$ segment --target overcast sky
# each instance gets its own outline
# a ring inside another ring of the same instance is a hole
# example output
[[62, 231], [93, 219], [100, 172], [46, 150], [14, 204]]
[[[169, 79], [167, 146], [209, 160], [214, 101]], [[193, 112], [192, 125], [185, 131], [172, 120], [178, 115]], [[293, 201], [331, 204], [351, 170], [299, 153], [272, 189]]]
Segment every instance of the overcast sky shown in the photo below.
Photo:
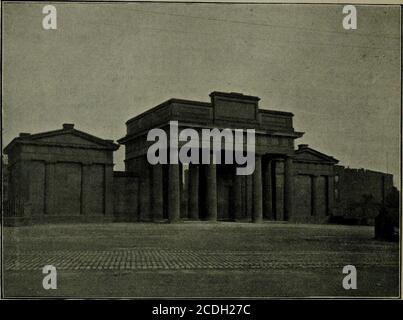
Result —
[[[74, 123], [77, 129], [108, 139], [119, 139], [125, 135], [125, 121], [169, 98], [178, 98], [209, 101], [209, 93], [213, 91], [239, 92], [260, 97], [260, 108], [294, 112], [294, 129], [307, 133], [295, 143], [306, 143], [315, 149], [339, 159], [342, 165], [394, 173], [397, 185], [399, 170], [400, 83], [400, 14], [398, 6], [357, 6], [358, 29], [345, 31], [342, 26], [342, 5], [244, 5], [212, 4], [158, 4], [154, 3], [100, 4], [56, 3], [58, 30], [46, 30], [42, 28], [42, 4], [3, 3], [3, 99], [4, 147], [20, 132], [36, 133], [61, 128], [63, 122]], [[123, 145], [115, 155], [116, 170], [123, 170], [124, 149]]]

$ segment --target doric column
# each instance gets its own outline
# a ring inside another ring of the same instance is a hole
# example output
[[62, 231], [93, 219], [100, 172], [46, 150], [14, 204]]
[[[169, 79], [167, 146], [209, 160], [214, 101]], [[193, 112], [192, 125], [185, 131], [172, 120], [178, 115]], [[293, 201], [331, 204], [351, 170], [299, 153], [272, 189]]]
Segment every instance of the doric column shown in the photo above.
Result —
[[104, 167], [104, 212], [105, 216], [112, 217], [113, 217], [113, 197], [114, 199], [113, 192], [113, 164], [105, 164]]
[[140, 206], [139, 219], [140, 221], [149, 220], [151, 215], [150, 212], [150, 171], [149, 164], [146, 158], [141, 158], [140, 168], [141, 168], [140, 175], [141, 173], [140, 184]]
[[44, 165], [46, 165], [45, 169], [46, 175], [45, 174], [46, 179], [45, 184], [45, 214], [50, 215], [54, 214], [55, 212], [55, 191], [56, 193], [55, 184], [55, 174], [56, 164], [53, 162], [48, 162]]
[[284, 197], [285, 195], [284, 204], [284, 220], [289, 220], [289, 219], [292, 215], [293, 211], [294, 197], [294, 192], [293, 187], [294, 183], [293, 170], [293, 162], [291, 157], [287, 157], [285, 161], [285, 173], [284, 180], [285, 178], [284, 185]]
[[245, 176], [246, 182], [246, 213], [247, 219], [252, 219], [253, 205], [253, 175], [247, 175]]
[[189, 209], [188, 207], [189, 213], [189, 218], [193, 220], [198, 220], [199, 218], [199, 165], [197, 164], [190, 164], [189, 167]]
[[163, 219], [163, 173], [162, 166], [161, 164], [157, 164], [152, 166], [152, 209], [153, 213], [152, 215], [153, 221], [159, 221]]
[[327, 205], [328, 205], [327, 211], [327, 215], [331, 215], [333, 214], [334, 202], [334, 176], [332, 175], [330, 175], [326, 177], [327, 179], [327, 190], [328, 194], [327, 199], [328, 197], [328, 201]]
[[23, 159], [15, 164], [16, 168], [16, 176], [18, 177], [16, 183], [14, 184], [16, 192], [15, 193], [16, 198], [14, 211], [17, 216], [31, 217], [31, 210], [29, 192], [29, 184], [27, 183], [29, 175], [28, 161]]
[[261, 222], [262, 220], [262, 215], [263, 211], [262, 206], [263, 206], [262, 191], [262, 173], [261, 156], [256, 154], [255, 159], [255, 170], [253, 174], [253, 216], [252, 221], [255, 222]]
[[180, 217], [181, 219], [186, 218], [188, 218], [188, 204], [187, 206], [188, 198], [188, 170], [185, 170], [185, 168], [182, 163], [179, 165], [180, 181]]
[[243, 176], [235, 174], [237, 173], [235, 172], [233, 188], [234, 192], [234, 216], [235, 220], [241, 219], [243, 217], [242, 210], [242, 178]]
[[91, 164], [89, 163], [82, 163], [81, 166], [81, 212], [80, 210], [81, 215], [86, 216], [87, 216], [91, 215], [90, 208], [89, 204], [90, 202], [89, 198], [91, 193], [92, 192], [90, 183], [91, 175]]
[[180, 220], [180, 181], [179, 164], [169, 164], [168, 195], [169, 193], [168, 210], [168, 217], [170, 222], [176, 222]]
[[314, 175], [312, 177], [311, 175], [312, 187], [312, 216], [317, 216], [318, 214], [318, 208], [317, 189], [317, 184], [318, 176]]
[[207, 165], [206, 170], [206, 197], [207, 205], [206, 203], [207, 211], [207, 219], [211, 221], [216, 221], [217, 219], [217, 191], [216, 168], [216, 164], [212, 163], [212, 157], [210, 160], [210, 164]]
[[272, 179], [271, 175], [272, 171], [272, 161], [273, 160], [269, 159], [266, 164], [264, 172], [264, 177], [265, 193], [263, 199], [264, 197], [264, 215], [266, 218], [273, 219], [272, 204]]
[[285, 162], [283, 158], [277, 158], [272, 160], [272, 164], [274, 175], [275, 183], [273, 184], [272, 197], [274, 200], [273, 210], [274, 209], [273, 215], [275, 220], [279, 221], [283, 221], [285, 219], [284, 216], [285, 199], [284, 197], [285, 193], [285, 189], [284, 182], [285, 182], [284, 165]]

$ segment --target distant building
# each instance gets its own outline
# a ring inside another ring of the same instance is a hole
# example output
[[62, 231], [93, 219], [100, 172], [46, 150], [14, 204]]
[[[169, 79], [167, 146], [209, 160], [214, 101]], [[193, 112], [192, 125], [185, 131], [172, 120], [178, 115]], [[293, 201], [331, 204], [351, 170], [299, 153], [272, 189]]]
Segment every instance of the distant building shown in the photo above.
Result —
[[398, 191], [393, 185], [393, 175], [364, 169], [352, 169], [341, 166], [336, 166], [335, 169], [335, 216], [343, 217], [343, 221], [348, 221], [365, 224], [373, 224], [375, 218], [379, 212], [379, 206], [386, 205], [387, 198]]
[[[119, 146], [110, 140], [104, 140], [75, 129], [72, 124], [64, 124], [63, 129], [37, 134], [21, 134], [4, 149], [9, 159], [9, 203], [19, 203], [7, 211], [6, 218], [9, 224], [37, 222], [76, 221], [139, 221], [220, 220], [260, 222], [266, 220], [324, 223], [334, 221], [336, 217], [349, 216], [354, 208], [378, 207], [393, 188], [392, 175], [364, 170], [353, 170], [337, 165], [338, 160], [313, 149], [306, 145], [300, 145], [295, 149], [295, 141], [304, 134], [293, 129], [293, 113], [268, 110], [258, 108], [259, 98], [236, 93], [212, 92], [210, 102], [171, 99], [127, 121], [127, 135], [118, 141], [125, 146], [125, 172], [113, 172], [113, 153]], [[158, 127], [168, 132], [169, 121], [178, 121], [179, 129], [193, 128], [200, 132], [202, 128], [256, 129], [255, 171], [251, 176], [240, 176], [235, 174], [235, 165], [222, 164], [158, 165], [149, 164], [146, 157], [148, 147], [153, 143], [146, 140], [148, 130]]]

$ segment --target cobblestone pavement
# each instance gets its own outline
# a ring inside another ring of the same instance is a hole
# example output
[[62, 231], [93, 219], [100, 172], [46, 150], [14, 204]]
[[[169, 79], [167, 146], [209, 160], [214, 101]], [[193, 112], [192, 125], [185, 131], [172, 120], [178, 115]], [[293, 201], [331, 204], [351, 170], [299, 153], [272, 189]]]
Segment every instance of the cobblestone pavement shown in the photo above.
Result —
[[48, 264], [53, 265], [59, 270], [138, 270], [159, 269], [163, 270], [198, 269], [230, 269], [237, 270], [254, 269], [327, 268], [338, 267], [348, 264], [353, 264], [358, 267], [375, 267], [398, 266], [398, 260], [396, 255], [391, 253], [367, 252], [363, 253], [355, 252], [340, 253], [324, 252], [292, 252], [284, 253], [261, 251], [231, 251], [209, 250], [185, 250], [150, 248], [132, 248], [128, 249], [98, 250], [66, 250], [50, 252], [46, 251], [15, 251], [8, 254], [4, 261], [5, 270], [37, 270]]

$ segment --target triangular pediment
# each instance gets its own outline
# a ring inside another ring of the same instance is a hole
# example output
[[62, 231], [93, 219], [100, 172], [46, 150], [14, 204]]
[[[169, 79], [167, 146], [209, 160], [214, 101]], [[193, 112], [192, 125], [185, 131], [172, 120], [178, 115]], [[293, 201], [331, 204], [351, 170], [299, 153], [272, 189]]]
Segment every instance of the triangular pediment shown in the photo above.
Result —
[[104, 146], [100, 142], [96, 142], [92, 139], [93, 140], [90, 140], [73, 132], [74, 133], [61, 133], [48, 136], [36, 137], [32, 137], [32, 141], [56, 144], [70, 145], [71, 144], [75, 145], [90, 146]]
[[338, 160], [332, 157], [317, 151], [311, 148], [307, 147], [302, 147], [295, 151], [295, 154], [294, 159], [298, 161], [313, 162], [327, 163], [331, 163], [335, 164], [338, 163]]
[[62, 129], [35, 134], [21, 133], [20, 136], [14, 139], [10, 143], [4, 150], [7, 154], [16, 144], [24, 144], [45, 145], [49, 146], [72, 147], [77, 147], [93, 149], [99, 149], [116, 150], [120, 147], [112, 141], [114, 140], [105, 140], [79, 130], [74, 129], [72, 125], [64, 125]]
[[16, 145], [33, 145], [59, 147], [68, 147], [88, 149], [115, 150], [119, 149], [119, 145], [114, 143], [113, 140], [108, 140], [102, 139], [82, 131], [74, 129], [74, 124], [63, 124], [63, 129], [44, 132], [35, 134], [25, 133], [20, 133], [20, 135], [12, 140], [3, 150], [7, 154], [13, 150]]

